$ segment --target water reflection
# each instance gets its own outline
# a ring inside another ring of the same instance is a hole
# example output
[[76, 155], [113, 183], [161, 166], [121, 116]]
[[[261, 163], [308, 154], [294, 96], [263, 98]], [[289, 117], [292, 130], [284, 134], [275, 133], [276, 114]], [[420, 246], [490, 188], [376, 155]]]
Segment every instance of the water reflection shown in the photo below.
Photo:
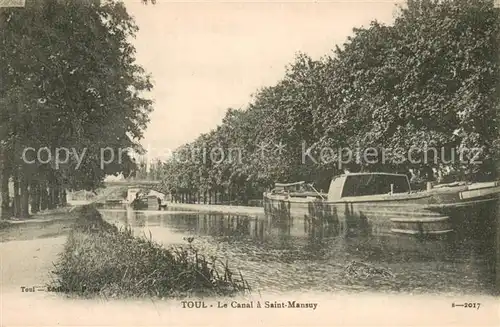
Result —
[[[153, 212], [137, 212], [132, 210], [120, 211], [103, 211], [104, 218], [120, 225], [129, 225], [139, 234], [151, 235], [156, 240], [166, 245], [185, 244], [184, 237], [195, 236], [194, 245], [207, 255], [215, 255], [228, 260], [231, 266], [239, 268], [255, 288], [268, 292], [278, 292], [290, 290], [361, 290], [376, 289], [399, 292], [471, 292], [489, 293], [493, 289], [494, 259], [493, 240], [487, 239], [480, 242], [434, 241], [422, 241], [405, 237], [397, 237], [350, 235], [338, 224], [304, 218], [290, 217], [286, 219], [268, 219], [258, 216], [251, 217], [242, 215]], [[390, 269], [397, 276], [392, 280], [353, 280], [342, 276], [345, 266], [353, 260], [364, 262]]]

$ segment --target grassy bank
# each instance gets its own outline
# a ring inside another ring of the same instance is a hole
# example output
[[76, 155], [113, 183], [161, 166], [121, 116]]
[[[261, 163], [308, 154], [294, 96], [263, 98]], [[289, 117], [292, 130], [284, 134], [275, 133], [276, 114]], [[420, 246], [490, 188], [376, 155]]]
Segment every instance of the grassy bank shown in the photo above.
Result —
[[249, 291], [248, 285], [241, 275], [234, 276], [226, 264], [215, 258], [208, 260], [197, 252], [190, 244], [180, 247], [167, 249], [150, 239], [134, 237], [130, 229], [121, 230], [103, 220], [99, 212], [93, 206], [84, 206], [75, 210], [78, 215], [59, 261], [55, 265], [53, 287], [62, 292], [86, 296], [99, 295], [110, 297], [171, 297], [232, 295]]

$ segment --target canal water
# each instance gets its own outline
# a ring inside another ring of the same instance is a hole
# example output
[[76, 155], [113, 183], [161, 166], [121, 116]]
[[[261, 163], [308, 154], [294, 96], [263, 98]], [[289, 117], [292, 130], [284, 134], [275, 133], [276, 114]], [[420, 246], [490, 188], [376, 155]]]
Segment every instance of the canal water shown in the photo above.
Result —
[[340, 235], [334, 227], [326, 225], [313, 225], [303, 219], [295, 219], [276, 221], [259, 215], [251, 216], [228, 214], [211, 214], [176, 211], [135, 211], [128, 209], [101, 209], [103, 219], [120, 227], [130, 226], [136, 236], [152, 238], [166, 247], [188, 245], [187, 238], [194, 238], [191, 244], [207, 257], [214, 256], [228, 262], [231, 269], [241, 272], [252, 288], [252, 293], [283, 294], [290, 292], [347, 292], [378, 291], [409, 294], [490, 295], [494, 293], [494, 240], [487, 239], [472, 241], [424, 241], [408, 238], [353, 236]]

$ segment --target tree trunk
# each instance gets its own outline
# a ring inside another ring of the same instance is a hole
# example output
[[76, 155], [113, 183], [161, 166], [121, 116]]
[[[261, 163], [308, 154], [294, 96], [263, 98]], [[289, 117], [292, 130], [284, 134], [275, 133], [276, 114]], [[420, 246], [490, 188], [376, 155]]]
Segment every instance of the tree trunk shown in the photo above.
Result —
[[60, 187], [58, 184], [54, 184], [53, 189], [53, 202], [54, 208], [56, 208], [60, 206]]
[[28, 218], [29, 216], [29, 196], [28, 179], [24, 172], [23, 171], [19, 179], [20, 191], [20, 217], [23, 218]]
[[0, 196], [1, 200], [0, 207], [0, 219], [9, 218], [11, 213], [10, 205], [9, 186], [9, 179], [10, 177], [6, 168], [7, 167], [3, 167], [0, 171]]
[[49, 180], [48, 187], [48, 198], [47, 209], [54, 209], [55, 207], [55, 192], [53, 182], [50, 182]]
[[67, 204], [67, 198], [66, 189], [62, 188], [60, 194], [60, 202], [61, 206], [66, 206]]
[[39, 187], [40, 197], [40, 208], [41, 210], [45, 210], [48, 208], [49, 204], [49, 195], [47, 191], [47, 184], [44, 180], [43, 182], [41, 182]]
[[15, 167], [13, 176], [14, 196], [13, 207], [14, 211], [13, 213], [14, 217], [19, 218], [21, 215], [21, 206], [20, 191], [19, 174], [17, 168], [16, 169]]
[[37, 180], [32, 180], [30, 185], [31, 205], [31, 213], [34, 214], [40, 211], [40, 189], [39, 184]]
[[54, 208], [53, 199], [53, 189], [51, 185], [49, 183], [47, 190], [47, 196], [48, 194], [47, 201], [47, 209], [49, 210]]
[[36, 185], [35, 201], [34, 205], [35, 204], [36, 211], [39, 212], [41, 209], [41, 190], [40, 185], [38, 182]]

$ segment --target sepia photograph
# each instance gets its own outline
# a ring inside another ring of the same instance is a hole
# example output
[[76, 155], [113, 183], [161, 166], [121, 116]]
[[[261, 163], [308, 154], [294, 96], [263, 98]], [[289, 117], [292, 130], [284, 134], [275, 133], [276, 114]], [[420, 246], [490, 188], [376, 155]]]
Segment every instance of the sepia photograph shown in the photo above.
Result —
[[0, 326], [500, 326], [500, 1], [494, 0], [247, 0], [0, 0]]

